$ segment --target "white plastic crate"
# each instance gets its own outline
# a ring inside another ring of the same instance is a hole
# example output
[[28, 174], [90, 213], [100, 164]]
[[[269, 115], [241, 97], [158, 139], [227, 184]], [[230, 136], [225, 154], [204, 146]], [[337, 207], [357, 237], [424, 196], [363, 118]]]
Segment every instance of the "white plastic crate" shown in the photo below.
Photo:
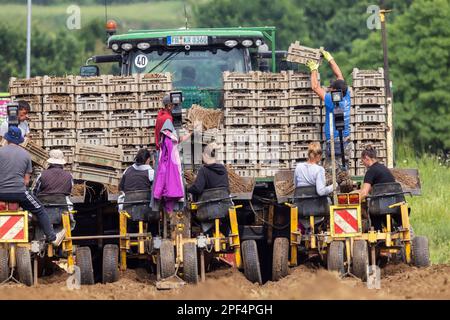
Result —
[[224, 84], [224, 90], [256, 90], [257, 86], [257, 76], [258, 78], [257, 72], [242, 73], [225, 71], [223, 74]]
[[109, 106], [108, 101], [108, 96], [105, 94], [94, 95], [90, 94], [92, 95], [76, 95], [76, 111], [79, 112], [98, 111], [96, 112], [103, 111], [107, 111]]
[[353, 87], [357, 88], [360, 87], [384, 87], [384, 71], [382, 67], [377, 70], [361, 70], [354, 68], [352, 73], [353, 83]]
[[237, 108], [235, 107], [243, 108], [241, 107], [249, 108], [253, 108], [257, 107], [257, 93], [254, 91], [225, 91], [224, 96], [224, 109], [231, 108]]
[[312, 90], [310, 91], [300, 90], [302, 91], [296, 90], [290, 90], [289, 93], [289, 106], [291, 107], [306, 106], [321, 106], [322, 104], [321, 100]]
[[319, 49], [316, 49], [303, 46], [300, 45], [299, 41], [296, 41], [289, 46], [288, 53], [286, 60], [290, 62], [293, 62], [301, 64], [306, 64], [307, 60], [312, 60], [318, 63], [322, 62], [321, 61], [321, 54]]
[[284, 90], [289, 89], [289, 74], [285, 71], [281, 71], [280, 73], [260, 72], [257, 73], [257, 81], [256, 86], [257, 90]]
[[11, 96], [24, 95], [42, 95], [42, 77], [35, 77], [28, 79], [11, 77], [9, 83], [9, 92]]
[[44, 146], [47, 147], [71, 147], [75, 145], [76, 141], [76, 131], [74, 130], [44, 130]]
[[77, 113], [76, 117], [77, 123], [77, 129], [108, 129], [109, 125], [109, 120], [108, 113], [105, 111], [102, 112], [89, 112]]
[[138, 92], [139, 90], [139, 79], [140, 75], [122, 76], [117, 76], [109, 75], [108, 81], [107, 92], [109, 93], [132, 92]]
[[109, 83], [109, 75], [102, 75], [97, 77], [83, 77], [79, 76], [75, 77], [75, 94], [79, 95], [80, 94], [102, 94], [107, 93], [107, 87]]
[[43, 111], [46, 112], [75, 112], [75, 104], [74, 95], [70, 94], [68, 95], [44, 95], [43, 98]]
[[75, 129], [76, 127], [76, 120], [75, 113], [71, 112], [44, 112], [43, 115], [44, 129]]
[[313, 141], [317, 141], [321, 139], [321, 126], [319, 125], [316, 125], [312, 126], [291, 126], [290, 129], [291, 142], [300, 142]]
[[110, 143], [109, 133], [107, 129], [103, 129], [101, 130], [77, 130], [77, 141], [87, 144], [98, 145], [100, 146], [103, 145], [108, 146]]
[[[298, 73], [291, 70], [289, 72], [289, 89], [307, 89], [311, 90], [311, 80], [310, 82], [311, 75], [308, 73]], [[319, 79], [320, 81], [320, 74], [318, 74]]]
[[369, 89], [365, 88], [354, 88], [353, 90], [352, 103], [354, 105], [384, 105], [386, 102], [385, 92], [384, 88], [379, 88], [377, 89], [373, 88]]
[[282, 91], [264, 91], [257, 93], [258, 104], [258, 108], [287, 108], [289, 105], [289, 92], [286, 90]]
[[75, 90], [74, 89], [75, 79], [73, 75], [69, 75], [64, 77], [56, 77], [44, 76], [42, 79], [42, 92], [44, 95], [53, 94], [73, 94]]
[[354, 116], [351, 116], [351, 122], [354, 123], [385, 123], [386, 121], [386, 115], [384, 114], [358, 114]]
[[139, 75], [139, 92], [164, 91], [172, 91], [172, 78], [170, 73], [144, 73]]

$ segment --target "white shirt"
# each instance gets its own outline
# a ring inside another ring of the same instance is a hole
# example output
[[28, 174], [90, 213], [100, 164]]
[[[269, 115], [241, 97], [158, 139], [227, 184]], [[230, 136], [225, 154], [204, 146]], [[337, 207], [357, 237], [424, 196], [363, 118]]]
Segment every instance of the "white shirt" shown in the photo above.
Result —
[[333, 190], [333, 185], [326, 186], [325, 171], [323, 167], [316, 164], [311, 164], [304, 162], [302, 163], [298, 163], [295, 170], [294, 181], [295, 187], [312, 186], [316, 186], [316, 190], [318, 195], [322, 196], [330, 194]]
[[[30, 129], [27, 121], [23, 121], [21, 122], [20, 122], [18, 127], [21, 129], [23, 137], [27, 136], [30, 132]], [[0, 136], [3, 137], [8, 131], [8, 122], [7, 120], [3, 122], [0, 127]]]

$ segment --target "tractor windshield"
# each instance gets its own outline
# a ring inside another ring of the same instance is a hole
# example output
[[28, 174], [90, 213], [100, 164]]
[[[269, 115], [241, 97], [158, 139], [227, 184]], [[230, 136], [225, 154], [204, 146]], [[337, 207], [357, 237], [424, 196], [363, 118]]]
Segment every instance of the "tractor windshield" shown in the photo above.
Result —
[[244, 72], [250, 71], [246, 59], [245, 48], [197, 50], [194, 48], [188, 51], [183, 49], [167, 51], [156, 51], [146, 52], [136, 51], [131, 54], [131, 73], [157, 73], [168, 72], [172, 73], [172, 78], [174, 89], [191, 88], [205, 88], [218, 89], [223, 87], [222, 73], [225, 71]]

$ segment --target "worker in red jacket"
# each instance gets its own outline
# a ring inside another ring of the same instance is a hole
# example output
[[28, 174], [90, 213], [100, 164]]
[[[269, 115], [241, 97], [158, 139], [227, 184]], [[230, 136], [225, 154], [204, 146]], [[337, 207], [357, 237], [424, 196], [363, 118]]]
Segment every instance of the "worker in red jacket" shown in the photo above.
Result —
[[173, 111], [174, 105], [170, 100], [170, 96], [166, 94], [163, 98], [163, 102], [164, 108], [162, 109], [158, 112], [155, 127], [155, 138], [156, 150], [160, 150], [160, 132], [166, 120], [171, 120], [169, 121], [173, 122], [172, 109]]

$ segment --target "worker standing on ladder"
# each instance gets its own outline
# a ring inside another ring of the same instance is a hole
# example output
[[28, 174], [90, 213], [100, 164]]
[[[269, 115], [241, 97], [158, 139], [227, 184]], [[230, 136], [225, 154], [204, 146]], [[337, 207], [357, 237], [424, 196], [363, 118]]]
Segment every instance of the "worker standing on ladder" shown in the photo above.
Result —
[[[311, 60], [308, 61], [306, 65], [308, 66], [311, 72], [311, 88], [325, 104], [326, 111], [325, 126], [324, 128], [326, 141], [326, 163], [325, 167], [329, 167], [329, 163], [331, 160], [330, 124], [329, 115], [334, 113], [335, 104], [332, 100], [331, 91], [340, 91], [342, 94], [342, 100], [339, 104], [339, 107], [343, 109], [344, 115], [344, 126], [343, 135], [344, 153], [347, 159], [352, 158], [353, 144], [350, 138], [350, 131], [351, 99], [350, 92], [339, 67], [330, 53], [321, 48], [321, 53], [328, 62], [337, 80], [332, 81], [329, 88], [327, 90], [321, 87], [318, 78], [318, 72], [319, 64]], [[340, 157], [341, 151], [339, 137], [339, 133], [336, 129], [335, 123], [333, 122], [335, 147], [335, 155]]]

